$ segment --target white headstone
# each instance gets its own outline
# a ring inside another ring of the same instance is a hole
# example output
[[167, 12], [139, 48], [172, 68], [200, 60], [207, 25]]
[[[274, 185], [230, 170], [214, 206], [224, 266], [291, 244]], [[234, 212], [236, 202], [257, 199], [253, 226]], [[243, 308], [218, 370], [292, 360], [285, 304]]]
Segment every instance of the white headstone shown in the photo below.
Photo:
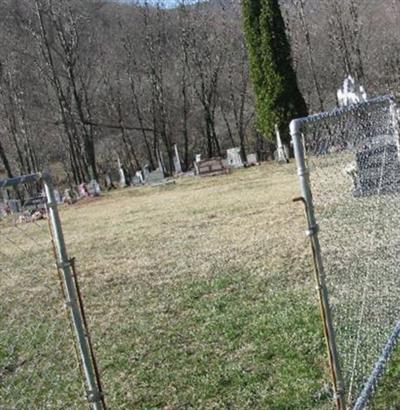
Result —
[[65, 202], [69, 204], [71, 204], [73, 203], [73, 199], [71, 194], [71, 190], [69, 189], [65, 189], [63, 197], [63, 202]]
[[117, 162], [118, 160], [118, 166], [120, 178], [120, 187], [126, 187], [127, 185], [124, 171], [121, 164], [119, 157], [118, 156]]
[[258, 165], [257, 156], [257, 154], [255, 153], [250, 153], [252, 154], [247, 154], [246, 159], [248, 165]]
[[94, 179], [90, 181], [87, 187], [88, 187], [88, 192], [89, 190], [90, 195], [95, 196], [99, 196], [101, 192], [101, 190], [100, 186], [96, 180]]
[[175, 172], [179, 174], [183, 172], [182, 171], [180, 159], [178, 150], [177, 145], [178, 144], [174, 144], [174, 152], [175, 150], [174, 162]]
[[195, 157], [194, 167], [195, 169], [195, 175], [199, 175], [199, 168], [198, 164], [201, 160], [201, 154], [196, 154]]
[[244, 166], [242, 160], [240, 153], [240, 148], [234, 147], [236, 148], [231, 148], [227, 150], [227, 160], [229, 167], [234, 168], [240, 168]]
[[367, 94], [363, 86], [358, 84], [356, 80], [350, 75], [344, 80], [342, 88], [338, 89], [337, 93], [337, 97], [340, 108], [341, 107], [350, 105], [365, 101], [367, 101]]
[[285, 150], [284, 144], [283, 146], [282, 142], [279, 129], [277, 124], [275, 124], [276, 140], [277, 149], [276, 154], [276, 159], [278, 163], [288, 163], [287, 147]]
[[55, 188], [54, 191], [54, 196], [57, 203], [58, 204], [62, 203], [62, 200], [61, 195], [58, 189]]
[[[158, 149], [156, 153], [157, 155], [158, 169], [155, 171], [160, 171], [162, 174], [163, 179], [164, 177], [164, 166], [162, 156], [159, 150]], [[155, 172], [154, 170], [153, 172]]]
[[138, 179], [139, 183], [143, 184], [144, 183], [144, 179], [143, 176], [142, 171], [138, 170], [140, 171], [136, 171], [135, 176]]
[[86, 183], [83, 183], [79, 185], [78, 186], [79, 197], [81, 198], [89, 196], [89, 193], [85, 184]]

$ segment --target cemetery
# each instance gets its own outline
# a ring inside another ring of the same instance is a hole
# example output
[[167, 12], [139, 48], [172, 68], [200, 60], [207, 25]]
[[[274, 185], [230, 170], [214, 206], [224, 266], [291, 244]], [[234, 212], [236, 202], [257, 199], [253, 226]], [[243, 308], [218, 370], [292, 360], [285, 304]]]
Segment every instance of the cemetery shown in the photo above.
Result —
[[[268, 408], [276, 403], [278, 391], [293, 382], [297, 386], [290, 395], [278, 396], [284, 408], [330, 408], [328, 365], [350, 403], [363, 408], [378, 380], [380, 387], [372, 401], [383, 409], [387, 392], [393, 392], [393, 378], [382, 376], [384, 367], [398, 369], [400, 356], [394, 348], [400, 329], [396, 322], [399, 313], [396, 294], [392, 292], [400, 285], [393, 269], [396, 259], [392, 256], [399, 238], [393, 221], [400, 221], [397, 204], [400, 181], [398, 118], [390, 96], [352, 103], [342, 91], [343, 107], [329, 113], [293, 121], [292, 134], [301, 189], [305, 203], [309, 200], [307, 189], [311, 189], [313, 197], [306, 210], [312, 255], [301, 233], [304, 222], [302, 207], [291, 202], [298, 192], [295, 166], [277, 128], [275, 162], [259, 163], [255, 154], [247, 154], [245, 163], [238, 147], [227, 149], [226, 158], [203, 159], [197, 154], [191, 171], [184, 173], [176, 164], [176, 174], [167, 177], [161, 160], [153, 171], [146, 165], [129, 181], [118, 159], [119, 189], [102, 189], [96, 180], [63, 190], [55, 187], [49, 197], [49, 187], [35, 195], [31, 182], [25, 184], [19, 200], [10, 186], [3, 189], [0, 250], [10, 244], [18, 244], [16, 250], [32, 248], [25, 241], [35, 238], [35, 242], [44, 244], [47, 220], [46, 203], [50, 197], [59, 205], [69, 251], [81, 261], [79, 268], [84, 274], [78, 281], [74, 264], [72, 270], [78, 294], [85, 294], [85, 308], [91, 319], [91, 329], [100, 363], [111, 357], [118, 362], [102, 371], [102, 379], [110, 393], [131, 386], [130, 371], [139, 376], [132, 396], [113, 396], [107, 399], [114, 407], [141, 402], [150, 407], [175, 401], [205, 400], [205, 407], [232, 401], [247, 409], [246, 397], [239, 394], [241, 385], [260, 386], [261, 380], [253, 375], [262, 374], [272, 365], [277, 367], [279, 376], [261, 384], [267, 392], [257, 400]], [[320, 273], [319, 251], [323, 255], [327, 278], [319, 287], [329, 292], [331, 303], [319, 297], [328, 330], [326, 335], [329, 348], [339, 349], [324, 366], [324, 337], [314, 338], [321, 329], [311, 284], [313, 267]], [[163, 368], [156, 364], [165, 359], [169, 370], [177, 373], [174, 393], [170, 396]], [[187, 397], [188, 383], [184, 375], [193, 365], [193, 359], [200, 366], [196, 371], [194, 396]], [[64, 396], [65, 385], [58, 385], [60, 396], [69, 406], [80, 408], [79, 394]], [[222, 387], [223, 394], [215, 396], [210, 387], [222, 379], [228, 379], [234, 388]], [[313, 206], [323, 229], [320, 234], [321, 248], [316, 243]], [[118, 360], [121, 355], [135, 361], [134, 369], [126, 369]], [[31, 261], [32, 267], [46, 259], [43, 246]], [[278, 342], [264, 350], [262, 341], [271, 333]], [[309, 188], [305, 188], [302, 167], [306, 165], [310, 170]], [[371, 272], [368, 265], [383, 258], [385, 265]], [[277, 355], [277, 362], [257, 360], [265, 354]], [[361, 264], [353, 257], [366, 251], [370, 253]], [[6, 273], [19, 268], [14, 259], [13, 265], [3, 264]], [[219, 328], [217, 333], [202, 324], [205, 319]], [[98, 236], [107, 247], [105, 251], [95, 246]], [[213, 383], [203, 382], [205, 365]], [[18, 326], [7, 329], [11, 337], [17, 337]], [[132, 341], [140, 355], [134, 359], [130, 348]], [[76, 378], [68, 388], [79, 391], [79, 382]], [[370, 228], [370, 236], [363, 237], [360, 226]], [[46, 378], [40, 387], [45, 391], [52, 384]], [[149, 376], [162, 385], [161, 389], [147, 381]], [[363, 285], [365, 290], [352, 293], [347, 290]], [[248, 362], [255, 359], [257, 364], [247, 373]], [[259, 323], [260, 314], [269, 316], [265, 324]], [[304, 120], [303, 135], [295, 127]], [[131, 326], [129, 339], [124, 334], [125, 326]], [[382, 281], [390, 285], [392, 290], [380, 287]], [[288, 345], [299, 336], [302, 343]], [[375, 317], [376, 322], [367, 322], [367, 315]], [[58, 339], [59, 349], [69, 349]], [[270, 249], [265, 259], [265, 240]], [[343, 115], [342, 122], [329, 120]], [[22, 239], [14, 230], [23, 230]], [[361, 110], [361, 114], [351, 115], [353, 110]], [[295, 305], [285, 303], [288, 299], [296, 301]], [[252, 326], [260, 333], [252, 336]], [[299, 380], [308, 380], [306, 385], [298, 384]], [[150, 390], [159, 394], [149, 397]], [[379, 234], [374, 230], [379, 221]], [[266, 189], [258, 189], [268, 181]], [[227, 357], [222, 360], [217, 351]], [[335, 395], [338, 401], [346, 398]]]
[[[201, 155], [198, 155], [193, 163], [193, 169], [186, 172], [182, 172], [177, 146], [175, 143], [175, 173], [167, 178], [162, 162], [159, 161], [157, 169], [151, 171], [148, 164], [144, 165], [142, 169], [137, 171], [132, 179], [128, 181], [126, 177], [126, 172], [121, 163], [119, 158], [117, 158], [117, 167], [119, 179], [118, 183], [114, 184], [110, 175], [110, 169], [104, 176], [104, 188], [107, 192], [111, 189], [131, 187], [168, 185], [176, 183], [174, 179], [184, 176], [214, 176], [226, 174], [232, 170], [249, 166], [259, 165], [256, 153], [248, 154], [246, 158], [246, 162], [241, 161], [240, 148], [231, 148], [226, 151], [226, 159], [218, 157], [201, 160]], [[35, 187], [31, 187], [30, 193], [23, 189], [20, 193], [21, 197], [17, 200], [16, 193], [11, 189], [0, 190], [0, 217], [15, 213], [34, 211], [44, 207], [45, 201], [45, 196], [43, 191], [39, 192]], [[76, 186], [67, 187], [63, 190], [63, 194], [60, 194], [61, 189], [55, 188], [56, 203], [73, 205], [79, 201], [100, 196], [102, 193], [101, 185], [94, 179], [87, 184], [83, 183]], [[13, 198], [9, 198], [10, 194]]]
[[19, 1], [1, 0], [0, 25], [0, 410], [214, 409], [329, 410], [400, 410], [400, 99], [398, 34], [400, 10], [398, 3], [333, 0], [315, 2], [264, 0], [178, 2], [45, 0]]
[[[258, 167], [244, 168], [213, 178], [178, 178], [174, 190], [161, 187], [151, 191], [145, 186], [103, 192], [96, 202], [83, 202], [81, 207], [60, 206], [68, 250], [79, 262], [81, 290], [85, 296], [86, 313], [91, 319], [91, 329], [99, 362], [107, 364], [102, 370], [102, 379], [108, 393], [107, 400], [114, 407], [126, 406], [135, 407], [139, 401], [149, 407], [165, 406], [175, 402], [202, 402], [206, 408], [234, 401], [240, 408], [248, 408], [247, 400], [254, 388], [261, 389], [256, 402], [267, 408], [272, 407], [279, 401], [283, 408], [330, 408], [329, 377], [324, 364], [325, 351], [315, 299], [310, 251], [303, 235], [304, 221], [302, 206], [292, 202], [298, 190], [294, 164], [282, 165], [267, 162]], [[80, 383], [73, 368], [68, 371], [69, 387], [59, 384], [56, 390], [70, 408], [84, 406], [79, 400]], [[393, 391], [393, 380], [384, 380], [375, 401], [378, 408], [385, 408], [385, 397]], [[13, 241], [20, 238], [4, 219], [1, 223], [2, 232]], [[44, 244], [46, 231], [29, 224], [24, 227], [37, 233], [36, 241]], [[31, 262], [33, 268], [48, 258], [43, 248]], [[11, 326], [7, 330], [10, 337], [16, 337], [19, 328]], [[50, 388], [52, 382], [46, 378], [39, 384], [42, 389]], [[28, 234], [19, 246], [30, 248], [31, 244]], [[166, 372], [174, 374], [172, 392]], [[272, 367], [276, 370], [266, 380], [263, 375]], [[3, 235], [0, 241], [3, 250], [8, 242]], [[50, 263], [47, 271], [41, 270], [46, 277], [53, 270]], [[209, 388], [213, 385], [221, 385], [219, 393]], [[393, 370], [399, 362], [395, 360], [389, 366]], [[95, 245], [99, 238], [106, 247]], [[11, 277], [7, 282], [9, 289], [13, 287]], [[69, 369], [65, 358], [60, 364]], [[343, 174], [343, 183], [348, 184], [347, 176]], [[269, 361], [259, 360], [266, 355], [270, 357]], [[65, 396], [63, 390], [76, 393]], [[3, 268], [8, 272], [11, 267], [3, 264]], [[268, 181], [266, 189], [258, 189]], [[265, 242], [269, 248], [265, 258]], [[37, 221], [44, 228], [46, 221]], [[129, 395], [117, 392], [132, 391]], [[261, 233], [253, 236], [254, 229]]]

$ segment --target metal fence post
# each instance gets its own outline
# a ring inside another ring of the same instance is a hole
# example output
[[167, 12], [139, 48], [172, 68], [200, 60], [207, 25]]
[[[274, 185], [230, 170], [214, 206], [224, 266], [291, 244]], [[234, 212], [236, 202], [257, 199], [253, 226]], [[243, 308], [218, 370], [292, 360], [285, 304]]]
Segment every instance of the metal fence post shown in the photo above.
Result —
[[336, 404], [339, 410], [345, 410], [344, 398], [343, 381], [341, 373], [334, 333], [331, 311], [329, 303], [324, 271], [318, 234], [318, 226], [315, 217], [308, 172], [305, 161], [304, 151], [301, 130], [301, 121], [297, 120], [293, 120], [290, 125], [290, 131], [293, 143], [302, 198], [304, 202], [306, 215], [308, 226], [306, 233], [310, 240], [313, 256], [320, 307], [328, 353], [331, 371]]
[[49, 220], [53, 236], [57, 261], [57, 265], [60, 270], [66, 297], [66, 305], [70, 312], [73, 326], [75, 333], [78, 350], [85, 379], [87, 390], [87, 398], [91, 406], [95, 410], [105, 410], [104, 402], [97, 378], [88, 339], [87, 329], [85, 328], [81, 310], [79, 304], [77, 291], [73, 277], [71, 262], [68, 257], [63, 234], [58, 210], [51, 179], [49, 175], [43, 175], [43, 179], [47, 200]]

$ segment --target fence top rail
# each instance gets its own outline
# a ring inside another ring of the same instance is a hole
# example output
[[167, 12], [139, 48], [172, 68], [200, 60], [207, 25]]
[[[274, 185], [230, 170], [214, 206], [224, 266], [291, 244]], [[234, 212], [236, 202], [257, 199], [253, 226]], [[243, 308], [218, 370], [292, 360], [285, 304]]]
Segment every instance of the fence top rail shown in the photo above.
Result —
[[44, 176], [42, 173], [34, 173], [36, 174], [31, 174], [12, 178], [6, 179], [0, 179], [0, 189], [3, 189], [17, 186], [21, 184], [28, 183], [37, 182], [41, 180]]
[[348, 113], [358, 111], [362, 111], [367, 109], [371, 107], [382, 105], [389, 103], [395, 103], [395, 98], [391, 95], [386, 95], [382, 96], [376, 97], [367, 101], [347, 106], [346, 107], [336, 108], [330, 111], [315, 114], [305, 117], [295, 119], [291, 121], [290, 126], [291, 134], [298, 133], [301, 129], [302, 125], [309, 123], [336, 118]]

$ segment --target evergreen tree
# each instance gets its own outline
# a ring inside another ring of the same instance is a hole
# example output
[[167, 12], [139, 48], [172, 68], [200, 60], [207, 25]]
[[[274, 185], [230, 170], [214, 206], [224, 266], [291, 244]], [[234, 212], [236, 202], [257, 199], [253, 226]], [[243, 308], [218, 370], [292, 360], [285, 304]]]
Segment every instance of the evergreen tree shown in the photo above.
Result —
[[244, 29], [250, 64], [250, 74], [255, 94], [255, 101], [257, 116], [257, 128], [264, 136], [270, 139], [274, 139], [274, 125], [278, 124], [282, 137], [285, 142], [289, 141], [288, 127], [290, 120], [297, 117], [307, 115], [307, 108], [304, 100], [298, 88], [296, 74], [292, 66], [290, 46], [286, 35], [284, 22], [278, 0], [243, 0]]

